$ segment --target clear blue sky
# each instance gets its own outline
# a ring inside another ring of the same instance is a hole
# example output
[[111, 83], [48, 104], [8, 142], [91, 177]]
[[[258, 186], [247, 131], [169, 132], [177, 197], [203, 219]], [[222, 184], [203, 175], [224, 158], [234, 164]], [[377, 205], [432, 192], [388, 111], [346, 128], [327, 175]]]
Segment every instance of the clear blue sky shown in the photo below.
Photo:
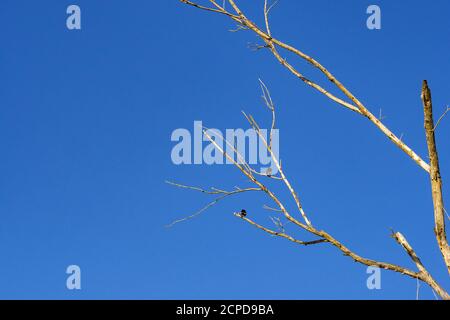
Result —
[[[138, 298], [264, 298], [307, 299], [314, 298], [415, 299], [417, 281], [383, 270], [381, 290], [367, 290], [365, 269], [326, 244], [303, 248], [279, 238], [273, 238], [232, 216], [232, 212], [245, 207], [252, 217], [267, 225], [271, 223], [261, 205], [271, 203], [262, 196], [248, 195], [226, 200], [200, 217], [169, 229], [163, 226], [177, 218], [193, 213], [212, 199], [203, 195], [174, 188], [163, 183], [167, 179], [195, 185], [228, 188], [249, 185], [232, 166], [174, 166], [170, 157], [172, 131], [177, 128], [192, 129], [194, 119], [219, 129], [247, 127], [240, 111], [245, 108], [267, 127], [271, 119], [261, 106], [257, 78], [265, 80], [277, 105], [283, 164], [313, 221], [361, 255], [415, 268], [399, 246], [389, 236], [391, 227], [404, 233], [435, 277], [448, 289], [450, 282], [433, 235], [432, 205], [427, 175], [366, 120], [336, 105], [299, 82], [264, 51], [254, 52], [246, 47], [257, 38], [249, 32], [229, 33], [234, 26], [225, 18], [201, 12], [174, 1], [31, 1], [1, 0], [0, 5], [0, 176], [0, 298]], [[272, 13], [273, 34], [318, 58], [376, 114], [381, 107], [386, 123], [423, 157], [427, 157], [420, 97], [421, 80], [428, 79], [433, 94], [435, 110], [439, 114], [450, 101], [449, 62], [450, 2], [446, 0], [424, 1], [281, 1]], [[441, 124], [437, 134], [443, 177], [450, 183], [449, 118]], [[372, 32], [365, 27], [366, 9], [369, 4], [379, 4], [382, 10], [382, 30]], [[74, 3], [82, 9], [82, 31], [68, 31], [65, 25], [67, 5]], [[82, 291], [67, 291], [65, 268], [74, 263], [82, 269]], [[250, 17], [261, 23], [262, 1], [253, 1], [246, 8]], [[319, 74], [302, 62], [295, 64], [311, 78]], [[421, 285], [420, 298], [433, 299], [430, 288]], [[450, 203], [448, 183], [444, 187], [446, 203]]]

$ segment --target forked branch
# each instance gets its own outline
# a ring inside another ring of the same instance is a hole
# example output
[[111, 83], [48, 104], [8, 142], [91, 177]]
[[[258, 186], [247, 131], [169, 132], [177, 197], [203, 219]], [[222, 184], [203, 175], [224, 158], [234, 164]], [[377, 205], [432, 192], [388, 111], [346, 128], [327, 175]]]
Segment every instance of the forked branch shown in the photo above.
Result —
[[[302, 51], [275, 38], [270, 27], [269, 18], [269, 13], [273, 5], [269, 5], [267, 0], [264, 0], [264, 30], [259, 27], [245, 15], [233, 0], [227, 0], [234, 12], [230, 12], [214, 0], [208, 0], [212, 7], [203, 6], [188, 0], [179, 0], [184, 3], [197, 8], [229, 17], [239, 25], [238, 30], [251, 30], [261, 38], [264, 44], [257, 47], [259, 49], [268, 48], [274, 57], [287, 69], [299, 79], [336, 103], [365, 117], [430, 175], [433, 196], [436, 238], [450, 273], [450, 251], [445, 232], [445, 211], [443, 203], [440, 172], [434, 134], [436, 127], [448, 111], [448, 107], [435, 126], [433, 121], [432, 112], [431, 95], [425, 81], [422, 93], [425, 117], [425, 125], [430, 161], [430, 165], [425, 161], [382, 123], [381, 119], [372, 114], [366, 106], [358, 99], [329, 71], [322, 64]], [[303, 222], [289, 213], [286, 207], [270, 189], [258, 179], [260, 175], [244, 161], [234, 162], [234, 155], [240, 160], [240, 156], [236, 149], [232, 148], [233, 155], [227, 154], [219, 144], [209, 135], [207, 130], [203, 130], [205, 137], [252, 182], [256, 185], [256, 190], [264, 192], [275, 204], [275, 208], [266, 206], [269, 210], [279, 212], [290, 222], [312, 235], [316, 236], [318, 240], [308, 241], [298, 240], [282, 231], [278, 232], [263, 226], [247, 216], [236, 213], [241, 219], [273, 236], [279, 236], [301, 245], [328, 243], [340, 250], [346, 256], [351, 257], [354, 261], [367, 266], [375, 266], [403, 274], [426, 283], [444, 299], [450, 299], [449, 295], [434, 279], [427, 270], [411, 246], [400, 232], [393, 233], [393, 237], [407, 253], [419, 271], [413, 271], [404, 267], [362, 257], [352, 251], [328, 233], [314, 226], [303, 209], [299, 196], [287, 178], [279, 160], [272, 152], [272, 132], [275, 127], [275, 110], [274, 105], [266, 86], [261, 81], [261, 86], [265, 103], [272, 113], [271, 134], [267, 142], [258, 124], [251, 115], [244, 114], [251, 126], [255, 130], [271, 157], [280, 174], [279, 180], [283, 181], [295, 201]], [[346, 97], [347, 101], [334, 95], [328, 90], [306, 77], [284, 58], [280, 55], [279, 49], [285, 50], [304, 60], [317, 69]], [[225, 193], [221, 196], [227, 196], [232, 194]]]
[[[232, 149], [233, 154], [229, 154], [225, 152], [219, 143], [208, 134], [208, 130], [204, 129], [203, 134], [215, 148], [231, 161], [244, 175], [247, 178], [256, 185], [256, 188], [239, 189], [236, 191], [226, 191], [219, 189], [205, 190], [201, 188], [177, 184], [174, 186], [191, 189], [208, 194], [220, 194], [221, 196], [193, 215], [187, 217], [176, 221], [172, 224], [190, 219], [205, 211], [224, 197], [235, 194], [248, 191], [262, 191], [273, 201], [278, 208], [264, 206], [272, 211], [280, 212], [290, 222], [318, 238], [317, 240], [309, 241], [298, 240], [284, 232], [278, 232], [265, 227], [246, 216], [236, 213], [235, 215], [243, 220], [273, 236], [285, 238], [295, 243], [302, 245], [306, 245], [322, 243], [329, 243], [338, 249], [346, 256], [348, 256], [357, 262], [367, 266], [375, 266], [380, 268], [397, 272], [422, 281], [426, 283], [444, 299], [450, 298], [445, 291], [434, 279], [427, 271], [416, 255], [411, 247], [400, 233], [396, 233], [395, 239], [404, 247], [420, 271], [413, 271], [409, 269], [398, 265], [365, 258], [355, 253], [335, 238], [325, 231], [315, 228], [307, 217], [301, 205], [297, 194], [287, 179], [281, 166], [276, 162], [277, 167], [280, 171], [281, 178], [287, 186], [289, 191], [293, 196], [302, 217], [306, 223], [301, 222], [291, 215], [278, 197], [247, 168], [248, 163], [239, 163], [235, 160], [240, 158], [236, 149]], [[273, 154], [267, 142], [261, 134], [261, 129], [254, 119], [250, 116], [244, 114], [252, 127], [260, 136], [267, 151], [271, 154]], [[219, 136], [224, 140], [223, 136]]]
[[[423, 169], [428, 172], [430, 169], [428, 164], [415, 152], [389, 129], [374, 115], [368, 109], [365, 105], [350, 92], [332, 73], [316, 60], [302, 51], [273, 37], [270, 28], [268, 20], [268, 11], [265, 10], [266, 31], [260, 28], [246, 16], [233, 0], [227, 0], [235, 12], [233, 13], [228, 11], [213, 0], [208, 0], [215, 8], [209, 8], [187, 0], [180, 0], [181, 2], [201, 9], [218, 13], [227, 16], [245, 28], [254, 32], [267, 44], [265, 47], [269, 48], [275, 58], [293, 74], [306, 84], [312, 87], [333, 101], [353, 111], [362, 115], [368, 119], [390, 140], [418, 164]], [[335, 96], [321, 86], [306, 77], [291, 65], [278, 52], [276, 47], [286, 50], [306, 61], [316, 68], [352, 102], [347, 102], [342, 99]]]

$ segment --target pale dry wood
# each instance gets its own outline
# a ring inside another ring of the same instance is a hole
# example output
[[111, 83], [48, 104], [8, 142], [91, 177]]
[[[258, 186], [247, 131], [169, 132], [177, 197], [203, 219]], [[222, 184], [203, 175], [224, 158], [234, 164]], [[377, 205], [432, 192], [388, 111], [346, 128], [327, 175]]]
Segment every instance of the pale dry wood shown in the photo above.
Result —
[[[429, 273], [425, 274], [419, 270], [419, 272], [416, 272], [404, 267], [397, 265], [380, 261], [365, 258], [355, 253], [328, 233], [322, 230], [317, 229], [311, 225], [309, 225], [302, 223], [293, 217], [274, 193], [270, 189], [247, 172], [237, 163], [233, 160], [233, 164], [263, 191], [274, 201], [288, 220], [308, 232], [315, 235], [329, 243], [341, 251], [346, 256], [351, 257], [354, 261], [367, 266], [373, 266], [388, 270], [394, 271], [411, 277], [415, 279], [418, 279], [428, 284], [444, 299], [448, 299], [448, 295], [443, 288], [439, 286], [439, 285]], [[218, 150], [225, 154], [223, 149], [217, 144], [217, 142], [204, 131], [205, 135], [211, 143], [213, 143]]]
[[286, 176], [280, 164], [279, 160], [274, 154], [271, 148], [268, 144], [265, 138], [262, 134], [259, 126], [252, 116], [244, 114], [244, 115], [252, 127], [256, 132], [260, 138], [263, 143], [265, 147], [269, 152], [273, 161], [279, 172], [282, 180], [289, 190], [297, 206], [297, 207], [305, 222], [309, 226], [313, 225], [310, 220], [307, 216], [304, 210], [297, 193], [294, 189], [289, 181]]
[[377, 127], [396, 145], [415, 161], [420, 166], [426, 171], [429, 172], [429, 165], [418, 155], [392, 132], [357, 99], [335, 76], [316, 60], [310, 56], [299, 50], [275, 38], [261, 30], [259, 27], [246, 17], [233, 0], [229, 0], [229, 2], [237, 13], [241, 18], [242, 23], [261, 37], [265, 41], [276, 45], [291, 52], [305, 60], [318, 69], [342, 92], [356, 105], [362, 115], [366, 117]]
[[[328, 70], [320, 63], [316, 60], [302, 51], [275, 38], [267, 31], [264, 31], [249, 19], [245, 15], [236, 4], [234, 0], [228, 0], [236, 14], [230, 13], [223, 8], [219, 9], [210, 9], [200, 6], [193, 2], [185, 0], [179, 0], [183, 3], [200, 8], [204, 10], [220, 13], [229, 17], [254, 32], [265, 42], [279, 62], [283, 65], [292, 73], [305, 83], [339, 104], [366, 117], [368, 119], [398, 147], [417, 163], [420, 167], [429, 172], [429, 165], [416, 153], [390, 130], [375, 116]], [[330, 82], [331, 82], [346, 96], [353, 102], [348, 103], [332, 94], [327, 90], [304, 76], [285, 60], [276, 50], [275, 45], [292, 53], [305, 60], [324, 74]], [[266, 25], [266, 30], [268, 23], [268, 17], [265, 17]]]
[[445, 213], [442, 189], [442, 180], [439, 165], [439, 159], [436, 144], [434, 131], [435, 127], [433, 119], [432, 101], [431, 92], [425, 79], [422, 88], [422, 98], [424, 109], [424, 125], [430, 161], [430, 177], [432, 196], [434, 208], [434, 214], [435, 226], [434, 230], [438, 244], [449, 273], [450, 273], [450, 247], [449, 247], [446, 235], [445, 218]]
[[[264, 5], [264, 18], [266, 26], [266, 32], [262, 30], [246, 17], [233, 0], [227, 0], [234, 10], [235, 14], [229, 12], [212, 1], [216, 9], [210, 10], [186, 0], [179, 0], [184, 3], [195, 6], [201, 9], [220, 13], [229, 17], [241, 25], [243, 29], [248, 29], [254, 31], [267, 44], [258, 48], [268, 48], [282, 65], [304, 82], [339, 104], [366, 117], [396, 145], [415, 161], [418, 165], [429, 173], [431, 169], [429, 165], [400, 139], [398, 138], [376, 117], [341, 83], [322, 65], [314, 59], [301, 51], [274, 38], [271, 33], [268, 17], [267, 0]], [[343, 254], [350, 257], [356, 262], [369, 266], [375, 266], [400, 273], [425, 282], [444, 299], [449, 299], [449, 295], [445, 291], [426, 270], [411, 247], [400, 233], [396, 233], [396, 239], [407, 252], [418, 268], [418, 272], [397, 265], [369, 259], [359, 256], [325, 231], [316, 229], [309, 220], [303, 210], [297, 194], [288, 181], [281, 167], [281, 163], [274, 156], [274, 162], [280, 172], [281, 178], [288, 187], [306, 223], [302, 223], [293, 217], [276, 195], [256, 178], [249, 169], [233, 161], [233, 163], [248, 179], [254, 183], [271, 198], [288, 221], [307, 231], [339, 249]], [[278, 52], [277, 47], [287, 50], [302, 58], [321, 71], [352, 103], [347, 102], [335, 96], [305, 77], [283, 58]], [[262, 136], [258, 125], [251, 116], [245, 115], [252, 127]], [[229, 159], [229, 155], [204, 131], [205, 136]], [[257, 224], [248, 218], [240, 216], [247, 219], [246, 221], [271, 234], [276, 232]], [[267, 149], [272, 156], [271, 145], [262, 137]]]
[[406, 239], [400, 232], [392, 233], [393, 238], [401, 245], [416, 265], [419, 271], [417, 279], [419, 279], [429, 284], [433, 290], [435, 290], [443, 299], [450, 300], [450, 296], [433, 278], [429, 273], [411, 246]]
[[233, 214], [245, 221], [261, 230], [262, 230], [271, 235], [281, 237], [289, 240], [295, 243], [306, 246], [309, 245], [317, 244], [327, 242], [327, 240], [325, 239], [320, 239], [309, 241], [303, 241], [296, 239], [289, 235], [283, 232], [277, 232], [267, 228], [246, 217], [243, 216], [238, 213]]
[[[233, 157], [225, 152], [212, 137], [208, 135], [207, 130], [204, 130], [203, 133], [211, 143], [235, 165], [247, 178], [258, 186], [257, 190], [265, 192], [275, 203], [286, 218], [288, 220], [304, 230], [309, 232], [325, 242], [329, 243], [341, 251], [346, 256], [351, 257], [354, 261], [367, 266], [375, 266], [380, 268], [397, 272], [425, 282], [429, 285], [444, 299], [448, 299], [448, 295], [428, 273], [424, 273], [420, 268], [418, 273], [402, 266], [365, 258], [357, 254], [326, 232], [322, 230], [317, 229], [311, 225], [305, 224], [294, 218], [288, 211], [276, 195], [266, 186], [258, 180], [240, 164], [235, 161]], [[197, 187], [193, 187], [182, 185], [177, 185], [187, 188], [210, 194], [224, 193], [217, 189], [212, 191], [208, 191]], [[261, 229], [267, 232], [263, 227]], [[269, 232], [268, 233], [275, 235], [273, 233]]]

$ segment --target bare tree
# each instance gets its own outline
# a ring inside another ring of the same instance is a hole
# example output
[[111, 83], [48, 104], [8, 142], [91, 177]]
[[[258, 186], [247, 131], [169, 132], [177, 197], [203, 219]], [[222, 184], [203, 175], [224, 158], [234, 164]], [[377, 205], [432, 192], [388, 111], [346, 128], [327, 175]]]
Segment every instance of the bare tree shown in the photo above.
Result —
[[[399, 148], [430, 176], [431, 189], [434, 208], [435, 234], [439, 248], [448, 271], [450, 274], [450, 250], [446, 236], [445, 221], [445, 212], [442, 193], [442, 182], [439, 167], [439, 161], [435, 138], [435, 131], [439, 123], [448, 111], [449, 107], [435, 124], [434, 124], [431, 93], [426, 80], [423, 83], [421, 96], [423, 100], [425, 133], [430, 162], [424, 160], [389, 129], [382, 122], [382, 117], [377, 117], [358, 99], [328, 70], [319, 62], [302, 51], [276, 38], [272, 34], [269, 22], [269, 14], [274, 4], [270, 5], [265, 0], [263, 9], [264, 21], [265, 26], [262, 28], [248, 18], [234, 0], [225, 0], [221, 3], [215, 0], [204, 1], [210, 5], [204, 5], [187, 0], [180, 0], [184, 4], [213, 13], [225, 16], [237, 23], [237, 27], [234, 31], [247, 30], [256, 34], [262, 40], [262, 45], [255, 45], [254, 49], [267, 49], [281, 65], [304, 83], [341, 106], [346, 108], [366, 118], [374, 125], [393, 143]], [[203, 127], [203, 133], [214, 146], [231, 162], [238, 168], [245, 177], [256, 186], [251, 188], [237, 188], [230, 191], [214, 188], [207, 190], [195, 187], [172, 183], [178, 187], [193, 189], [200, 192], [218, 196], [212, 202], [191, 216], [176, 221], [171, 224], [190, 219], [203, 212], [225, 197], [252, 191], [262, 192], [273, 201], [275, 207], [264, 206], [265, 209], [279, 213], [286, 221], [307, 232], [314, 239], [306, 241], [297, 239], [286, 233], [282, 220], [278, 217], [272, 218], [276, 229], [271, 229], [256, 222], [247, 216], [245, 211], [234, 213], [242, 220], [271, 235], [281, 237], [300, 245], [309, 245], [330, 244], [355, 261], [367, 266], [373, 266], [396, 272], [413, 278], [428, 284], [442, 299], [450, 299], [450, 295], [437, 282], [428, 271], [416, 253], [403, 234], [399, 232], [392, 232], [392, 237], [405, 251], [417, 267], [416, 271], [394, 264], [365, 258], [357, 254], [327, 232], [316, 227], [312, 222], [303, 207], [300, 198], [285, 173], [281, 163], [272, 150], [272, 132], [275, 128], [275, 107], [268, 89], [261, 80], [262, 97], [272, 116], [270, 135], [268, 139], [262, 134], [260, 126], [251, 115], [244, 114], [247, 120], [262, 141], [278, 171], [276, 175], [260, 173], [249, 165], [244, 158], [234, 146], [229, 144], [224, 137], [217, 133], [227, 145], [232, 152], [225, 151], [221, 144], [211, 137], [211, 131]], [[282, 50], [287, 51], [304, 60], [317, 69], [341, 92], [345, 95], [346, 100], [341, 99], [314, 81], [306, 77], [281, 55]], [[289, 212], [278, 196], [264, 183], [262, 179], [278, 180], [284, 184], [294, 201], [300, 218]]]

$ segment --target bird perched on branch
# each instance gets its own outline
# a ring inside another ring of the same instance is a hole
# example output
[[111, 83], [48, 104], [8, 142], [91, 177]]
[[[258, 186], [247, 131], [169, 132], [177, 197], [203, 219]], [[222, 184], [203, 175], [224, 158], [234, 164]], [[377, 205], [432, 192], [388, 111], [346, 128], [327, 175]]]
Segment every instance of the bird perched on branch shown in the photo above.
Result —
[[247, 213], [245, 209], [242, 209], [239, 214], [240, 214], [241, 217], [246, 217]]

